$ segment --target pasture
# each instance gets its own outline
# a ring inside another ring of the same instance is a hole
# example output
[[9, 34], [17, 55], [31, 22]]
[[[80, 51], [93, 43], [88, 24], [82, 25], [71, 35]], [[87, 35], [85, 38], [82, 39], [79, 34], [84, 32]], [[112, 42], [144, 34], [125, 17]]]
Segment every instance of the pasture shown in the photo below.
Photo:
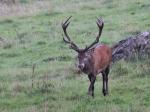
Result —
[[111, 66], [111, 71], [109, 75], [109, 96], [105, 97], [102, 94], [102, 77], [99, 75], [95, 84], [95, 97], [94, 99], [86, 94], [88, 88], [89, 82], [86, 75], [78, 72], [75, 65], [76, 61], [76, 53], [65, 44], [62, 39], [62, 33], [61, 22], [71, 15], [72, 15], [71, 22], [68, 31], [72, 39], [82, 48], [91, 43], [95, 38], [98, 31], [96, 24], [97, 17], [102, 17], [104, 20], [104, 28], [101, 36], [100, 41], [111, 46], [120, 40], [143, 31], [147, 31], [150, 30], [150, 4], [149, 0], [81, 0], [44, 0], [40, 1], [36, 0], [20, 0], [21, 2], [14, 5], [7, 6], [1, 5], [0, 16], [0, 112], [150, 112], [150, 59], [146, 58], [141, 60], [137, 58], [133, 61], [125, 62], [127, 61], [122, 60], [116, 63]]

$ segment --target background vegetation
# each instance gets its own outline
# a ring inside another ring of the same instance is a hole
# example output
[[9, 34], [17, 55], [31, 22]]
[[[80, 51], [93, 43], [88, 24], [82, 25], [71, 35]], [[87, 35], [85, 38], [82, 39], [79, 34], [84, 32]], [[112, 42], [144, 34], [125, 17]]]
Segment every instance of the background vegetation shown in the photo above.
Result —
[[73, 16], [68, 30], [71, 37], [78, 45], [82, 47], [94, 40], [98, 30], [95, 22], [96, 18], [101, 16], [104, 19], [105, 25], [101, 38], [101, 42], [109, 44], [110, 46], [122, 39], [132, 35], [134, 35], [142, 31], [146, 31], [150, 29], [150, 4], [149, 0], [81, 0], [51, 0], [47, 1], [43, 0], [21, 0], [13, 4], [1, 4], [0, 17], [0, 112], [149, 112], [150, 110], [150, 59], [139, 60], [135, 58], [135, 61], [129, 62], [121, 61], [112, 65], [109, 77], [109, 96], [105, 97], [101, 93], [102, 86], [101, 75], [98, 76], [95, 86], [95, 97], [94, 99], [86, 95], [87, 90], [89, 83], [87, 76], [83, 74], [79, 74], [75, 66], [75, 61], [76, 53], [70, 49], [62, 40], [62, 35], [61, 22], [71, 15]]

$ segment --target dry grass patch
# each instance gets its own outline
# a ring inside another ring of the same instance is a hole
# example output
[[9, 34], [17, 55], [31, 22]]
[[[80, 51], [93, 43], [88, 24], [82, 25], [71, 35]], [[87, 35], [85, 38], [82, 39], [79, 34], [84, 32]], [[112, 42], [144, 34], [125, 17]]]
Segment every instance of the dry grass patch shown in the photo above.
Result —
[[34, 1], [36, 2], [31, 2], [24, 4], [19, 3], [19, 2], [14, 4], [8, 5], [9, 4], [0, 3], [0, 19], [2, 18], [6, 18], [12, 16], [20, 16], [18, 17], [33, 15], [38, 13], [42, 11], [50, 11], [51, 9], [51, 5], [49, 1]]

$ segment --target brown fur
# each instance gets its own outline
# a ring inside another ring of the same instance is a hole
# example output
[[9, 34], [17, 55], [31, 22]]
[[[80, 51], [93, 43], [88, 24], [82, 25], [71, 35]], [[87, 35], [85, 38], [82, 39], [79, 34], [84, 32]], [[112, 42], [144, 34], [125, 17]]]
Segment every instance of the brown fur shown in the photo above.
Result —
[[94, 70], [95, 73], [93, 74], [97, 75], [97, 74], [102, 72], [102, 71], [106, 69], [106, 67], [110, 65], [112, 56], [112, 52], [110, 48], [106, 45], [99, 45], [101, 46], [96, 47], [94, 51], [92, 56], [94, 65], [93, 64], [94, 68], [93, 66]]

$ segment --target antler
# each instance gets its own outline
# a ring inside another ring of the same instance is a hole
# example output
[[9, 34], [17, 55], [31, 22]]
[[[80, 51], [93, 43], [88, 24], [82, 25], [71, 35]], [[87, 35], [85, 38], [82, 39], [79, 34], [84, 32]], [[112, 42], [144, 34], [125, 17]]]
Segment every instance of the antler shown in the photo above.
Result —
[[68, 34], [66, 28], [67, 30], [67, 28], [70, 23], [69, 21], [72, 16], [70, 16], [63, 24], [62, 22], [62, 26], [65, 36], [66, 37], [63, 37], [64, 42], [68, 43], [69, 45], [70, 43], [70, 48], [71, 48], [76, 51], [79, 52], [84, 52], [91, 48], [92, 47], [99, 42], [99, 39], [101, 35], [104, 24], [102, 19], [101, 18], [97, 19], [97, 21], [96, 22], [99, 29], [99, 32], [97, 36], [95, 41], [87, 47], [84, 49], [79, 49], [79, 47], [72, 41], [71, 40]]
[[101, 35], [104, 24], [102, 19], [100, 17], [98, 20], [98, 17], [96, 22], [99, 29], [99, 33], [98, 34], [95, 41], [90, 45], [83, 50], [86, 51], [92, 47], [99, 42], [99, 39]]
[[76, 51], [79, 52], [80, 52], [80, 50], [76, 44], [72, 41], [71, 40], [68, 34], [66, 28], [67, 30], [67, 28], [70, 23], [69, 21], [72, 16], [71, 16], [63, 23], [62, 24], [62, 28], [64, 32], [65, 36], [66, 37], [63, 37], [64, 42], [68, 43], [69, 45], [70, 43], [70, 48], [71, 48]]

